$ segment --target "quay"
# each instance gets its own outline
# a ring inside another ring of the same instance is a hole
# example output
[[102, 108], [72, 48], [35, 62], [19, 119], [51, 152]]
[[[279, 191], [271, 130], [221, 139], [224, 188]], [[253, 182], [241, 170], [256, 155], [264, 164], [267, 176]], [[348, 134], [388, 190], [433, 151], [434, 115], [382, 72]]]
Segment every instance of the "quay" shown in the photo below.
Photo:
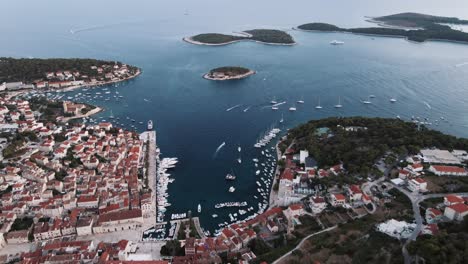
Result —
[[176, 220], [172, 220], [170, 221], [171, 225], [176, 224], [176, 230], [175, 228], [173, 239], [184, 240], [186, 239], [184, 238], [179, 238], [178, 235], [180, 227], [182, 223], [189, 223], [190, 225], [190, 220], [192, 220], [194, 224], [194, 226], [200, 238], [206, 238], [206, 236], [202, 230], [201, 225], [200, 227], [200, 222], [198, 217], [193, 217], [191, 218], [185, 218]]
[[[157, 203], [156, 205], [157, 197], [157, 168], [156, 161], [158, 157], [156, 141], [156, 131], [152, 130], [153, 131], [147, 131], [140, 134], [140, 139], [148, 144], [146, 150], [148, 154], [147, 157], [148, 160], [145, 160], [143, 164], [144, 172], [144, 177], [147, 177], [148, 181], [148, 188], [151, 189], [151, 207], [153, 210], [150, 215], [144, 218], [144, 224], [142, 229], [145, 230], [152, 228], [156, 225], [157, 215]], [[145, 167], [146, 161], [148, 165], [146, 169]]]

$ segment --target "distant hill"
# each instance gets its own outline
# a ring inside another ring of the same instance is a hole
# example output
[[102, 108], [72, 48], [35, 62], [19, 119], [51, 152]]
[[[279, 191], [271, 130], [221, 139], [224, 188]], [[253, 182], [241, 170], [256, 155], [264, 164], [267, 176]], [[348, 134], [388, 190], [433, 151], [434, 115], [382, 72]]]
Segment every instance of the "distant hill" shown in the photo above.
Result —
[[[364, 34], [401, 37], [405, 37], [409, 40], [417, 42], [423, 42], [427, 40], [443, 40], [463, 42], [468, 42], [468, 33], [451, 29], [449, 26], [440, 24], [441, 23], [464, 25], [468, 25], [468, 20], [462, 20], [452, 17], [444, 17], [413, 13], [403, 13], [387, 16], [377, 17], [368, 21], [377, 23], [384, 27], [352, 28], [341, 28], [331, 24], [321, 23], [309, 23], [298, 26], [298, 29], [304, 30], [328, 32], [339, 31], [360, 34]], [[415, 28], [413, 29], [407, 30], [395, 27]]]

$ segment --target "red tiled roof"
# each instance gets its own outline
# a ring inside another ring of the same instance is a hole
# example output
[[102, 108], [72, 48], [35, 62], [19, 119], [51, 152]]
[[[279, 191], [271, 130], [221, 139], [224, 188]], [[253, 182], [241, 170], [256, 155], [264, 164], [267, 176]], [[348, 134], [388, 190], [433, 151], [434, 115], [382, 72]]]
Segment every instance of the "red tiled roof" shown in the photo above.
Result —
[[333, 194], [336, 200], [345, 200], [346, 199], [344, 195], [342, 194]]
[[448, 208], [450, 208], [457, 212], [458, 213], [462, 214], [463, 213], [464, 213], [468, 211], [468, 205], [461, 203], [457, 203], [459, 204], [456, 204], [448, 206]]
[[437, 171], [441, 172], [454, 173], [464, 173], [467, 171], [464, 168], [460, 167], [453, 166], [449, 166], [433, 165], [433, 168]]
[[424, 179], [420, 178], [415, 178], [414, 180], [419, 183], [422, 184], [422, 183], [426, 183], [426, 181]]
[[445, 199], [450, 203], [464, 203], [464, 199], [462, 197], [455, 195], [449, 195], [445, 196]]

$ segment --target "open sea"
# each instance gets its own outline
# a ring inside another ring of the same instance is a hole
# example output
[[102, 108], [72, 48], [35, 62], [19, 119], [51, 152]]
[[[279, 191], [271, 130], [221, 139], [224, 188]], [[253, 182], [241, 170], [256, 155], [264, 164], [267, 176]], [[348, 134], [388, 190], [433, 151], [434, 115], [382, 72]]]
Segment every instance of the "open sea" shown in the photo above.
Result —
[[[220, 222], [229, 221], [229, 213], [236, 213], [238, 209], [214, 209], [215, 203], [231, 201], [247, 201], [255, 210], [237, 218], [242, 219], [257, 211], [258, 203], [263, 201], [258, 194], [256, 181], [264, 174], [256, 176], [252, 159], [264, 157], [253, 146], [257, 139], [270, 128], [277, 127], [286, 130], [309, 120], [333, 116], [360, 116], [399, 117], [408, 120], [413, 116], [428, 119], [432, 128], [457, 136], [468, 137], [468, 45], [439, 42], [417, 44], [396, 38], [373, 37], [336, 33], [314, 33], [295, 31], [290, 28], [309, 22], [326, 22], [345, 27], [371, 26], [363, 16], [377, 16], [409, 11], [457, 17], [468, 19], [468, 1], [376, 1], [370, 0], [346, 1], [320, 1], [300, 0], [291, 2], [262, 0], [256, 1], [177, 0], [173, 1], [15, 1], [3, 2], [0, 20], [0, 56], [25, 57], [82, 57], [122, 61], [142, 68], [141, 76], [123, 84], [107, 87], [114, 96], [116, 91], [124, 98], [117, 100], [110, 95], [108, 101], [100, 98], [88, 102], [107, 109], [97, 118], [108, 119], [111, 111], [127, 128], [134, 124], [140, 132], [145, 130], [147, 120], [153, 119], [157, 133], [157, 140], [163, 157], [177, 157], [180, 161], [171, 173], [176, 181], [169, 186], [169, 201], [172, 205], [168, 209], [166, 220], [174, 213], [192, 212], [201, 219], [201, 226], [214, 232]], [[299, 44], [291, 47], [265, 45], [249, 42], [245, 42], [219, 47], [195, 46], [182, 41], [183, 37], [206, 32], [228, 33], [255, 28], [273, 28], [288, 31]], [[213, 68], [228, 65], [245, 66], [258, 72], [245, 80], [229, 82], [215, 82], [202, 79], [202, 75]], [[268, 107], [272, 99], [288, 102], [275, 111]], [[234, 183], [227, 183], [223, 177], [232, 170], [238, 178]], [[328, 43], [334, 39], [346, 42], [340, 46], [333, 46]], [[368, 106], [362, 103], [371, 94], [376, 96]], [[340, 97], [343, 108], [334, 109]], [[231, 184], [237, 189], [234, 193], [227, 192]], [[73, 91], [65, 96], [73, 96], [84, 91]], [[225, 145], [215, 156], [216, 150], [224, 141]], [[202, 214], [196, 213], [199, 202], [202, 207]], [[296, 112], [287, 111], [294, 104], [297, 108]], [[389, 98], [397, 98], [397, 103], [390, 103]], [[104, 93], [101, 87], [91, 91]], [[230, 111], [225, 110], [236, 105], [241, 105]], [[323, 109], [314, 109], [319, 102]], [[295, 104], [301, 98], [305, 104]], [[241, 154], [237, 150], [238, 145], [242, 147]], [[283, 115], [284, 123], [278, 123]], [[261, 182], [265, 190], [270, 189]], [[240, 156], [242, 163], [236, 162]], [[218, 218], [210, 217], [216, 213]]]

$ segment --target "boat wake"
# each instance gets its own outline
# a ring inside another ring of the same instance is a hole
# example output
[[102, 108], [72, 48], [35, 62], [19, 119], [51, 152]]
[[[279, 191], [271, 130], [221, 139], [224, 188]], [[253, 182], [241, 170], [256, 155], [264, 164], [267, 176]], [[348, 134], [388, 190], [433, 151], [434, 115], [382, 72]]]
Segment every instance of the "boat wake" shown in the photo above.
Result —
[[465, 63], [460, 63], [455, 65], [455, 67], [460, 67], [468, 65], [468, 62], [463, 62]]
[[237, 104], [239, 105], [236, 105], [225, 110], [228, 112], [232, 110], [241, 106], [241, 104]]
[[127, 22], [122, 22], [109, 24], [95, 25], [79, 28], [74, 29], [70, 29], [69, 32], [72, 34], [76, 34], [82, 32], [91, 31], [119, 26], [135, 23], [140, 21], [125, 21]]
[[215, 152], [213, 156], [213, 158], [217, 158], [216, 157], [219, 152], [226, 144], [224, 141], [223, 143], [219, 145]]
[[243, 110], [243, 112], [247, 112], [251, 107], [252, 106], [249, 106]]
[[425, 101], [423, 103], [425, 104], [428, 109], [432, 109], [430, 104]]

